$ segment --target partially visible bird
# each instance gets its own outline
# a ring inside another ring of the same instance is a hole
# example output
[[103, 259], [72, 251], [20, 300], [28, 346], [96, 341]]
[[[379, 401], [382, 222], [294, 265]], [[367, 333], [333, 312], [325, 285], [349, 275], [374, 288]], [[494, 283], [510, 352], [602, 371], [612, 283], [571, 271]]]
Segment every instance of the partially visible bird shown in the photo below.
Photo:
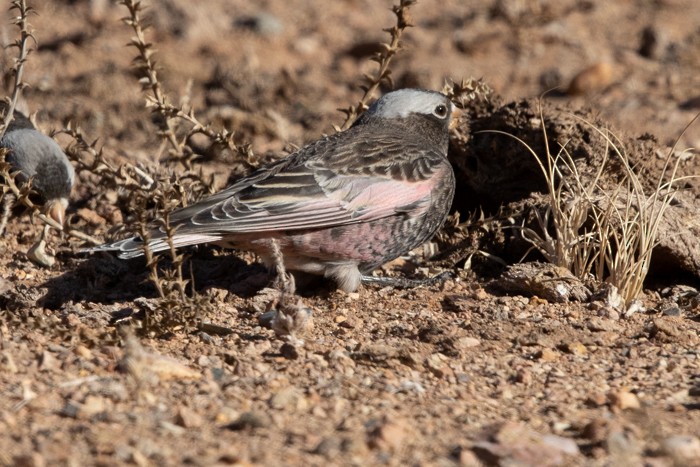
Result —
[[[51, 138], [37, 130], [29, 119], [20, 112], [14, 111], [14, 118], [0, 141], [0, 146], [9, 150], [5, 158], [13, 170], [19, 172], [15, 179], [20, 185], [26, 183], [31, 179], [31, 187], [38, 195], [43, 206], [44, 212], [58, 223], [63, 225], [71, 191], [75, 181], [75, 171], [67, 157], [58, 144]], [[3, 212], [4, 222], [9, 214], [9, 207]], [[0, 103], [0, 110], [7, 111], [7, 106]]]
[[[386, 94], [369, 107], [348, 130], [324, 137], [302, 148], [285, 158], [252, 173], [220, 192], [170, 214], [170, 224], [176, 227], [172, 240], [176, 247], [208, 243], [256, 252], [268, 266], [274, 265], [272, 238], [277, 240], [287, 270], [304, 272], [332, 278], [345, 291], [355, 291], [367, 273], [427, 241], [445, 221], [454, 195], [455, 180], [452, 168], [447, 159], [450, 121], [455, 107], [446, 96], [437, 92], [415, 89], [403, 89]], [[116, 251], [122, 259], [143, 255], [143, 242], [137, 236], [87, 250], [92, 251]], [[148, 245], [153, 252], [169, 249], [164, 229], [153, 229]]]

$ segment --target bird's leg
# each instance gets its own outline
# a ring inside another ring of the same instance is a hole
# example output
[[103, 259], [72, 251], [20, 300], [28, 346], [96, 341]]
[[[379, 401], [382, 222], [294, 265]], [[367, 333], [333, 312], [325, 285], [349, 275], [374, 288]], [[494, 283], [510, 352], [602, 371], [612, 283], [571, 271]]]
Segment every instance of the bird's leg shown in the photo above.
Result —
[[2, 196], [2, 200], [0, 204], [0, 236], [4, 233], [7, 223], [11, 214], [11, 209], [16, 200], [16, 196], [11, 193], [6, 193]]
[[383, 287], [389, 286], [399, 288], [413, 288], [421, 286], [431, 286], [442, 282], [452, 277], [452, 272], [447, 271], [425, 279], [413, 279], [389, 277], [382, 276], [378, 277], [365, 275], [361, 276], [361, 281], [363, 284], [376, 285]]

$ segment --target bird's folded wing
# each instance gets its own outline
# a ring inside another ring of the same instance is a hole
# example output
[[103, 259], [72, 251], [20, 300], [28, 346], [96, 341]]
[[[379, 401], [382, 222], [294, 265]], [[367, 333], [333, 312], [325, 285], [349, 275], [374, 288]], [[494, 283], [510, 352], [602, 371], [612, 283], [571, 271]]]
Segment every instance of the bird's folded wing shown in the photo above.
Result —
[[[186, 218], [177, 229], [177, 235], [212, 232], [227, 233], [241, 233], [324, 228], [374, 220], [398, 214], [407, 214], [414, 210], [428, 209], [432, 184], [430, 179], [411, 181], [376, 175], [370, 177], [353, 174], [341, 174], [331, 170], [310, 169], [304, 166], [300, 166], [256, 182], [224, 199], [211, 203], [206, 200], [187, 208]], [[178, 213], [178, 217], [183, 218], [182, 213]]]
[[302, 186], [294, 187], [283, 184], [278, 176], [264, 184], [266, 188], [259, 186], [250, 196], [245, 192], [212, 205], [191, 206], [191, 218], [177, 229], [178, 235], [210, 231], [238, 233], [323, 228], [373, 220], [390, 216], [406, 210], [404, 206], [415, 206], [429, 200], [430, 188], [427, 183], [413, 183], [383, 178], [336, 177], [330, 180], [314, 181]]

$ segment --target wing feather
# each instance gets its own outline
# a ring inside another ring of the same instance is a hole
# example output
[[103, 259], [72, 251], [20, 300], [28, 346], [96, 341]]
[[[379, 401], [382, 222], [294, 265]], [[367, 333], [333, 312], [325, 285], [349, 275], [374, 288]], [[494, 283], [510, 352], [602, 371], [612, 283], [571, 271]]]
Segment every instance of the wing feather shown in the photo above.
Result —
[[431, 190], [430, 177], [448, 163], [443, 156], [413, 141], [402, 131], [377, 132], [359, 139], [352, 129], [332, 135], [317, 141], [273, 165], [253, 173], [226, 189], [198, 203], [172, 213], [170, 221], [178, 225], [176, 236], [244, 233], [324, 228], [378, 219], [406, 212], [428, 204]]

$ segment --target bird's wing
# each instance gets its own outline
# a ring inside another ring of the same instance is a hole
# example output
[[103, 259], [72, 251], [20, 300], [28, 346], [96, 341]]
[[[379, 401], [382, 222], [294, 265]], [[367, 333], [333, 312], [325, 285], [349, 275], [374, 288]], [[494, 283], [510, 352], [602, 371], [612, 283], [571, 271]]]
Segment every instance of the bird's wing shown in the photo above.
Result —
[[431, 176], [435, 171], [444, 170], [447, 161], [438, 152], [407, 144], [403, 135], [359, 140], [339, 133], [308, 146], [286, 160], [261, 172], [257, 172], [212, 197], [173, 213], [170, 220], [178, 226], [176, 236], [213, 233], [224, 234], [323, 228], [373, 220], [411, 211], [422, 205], [427, 206], [432, 188]]

